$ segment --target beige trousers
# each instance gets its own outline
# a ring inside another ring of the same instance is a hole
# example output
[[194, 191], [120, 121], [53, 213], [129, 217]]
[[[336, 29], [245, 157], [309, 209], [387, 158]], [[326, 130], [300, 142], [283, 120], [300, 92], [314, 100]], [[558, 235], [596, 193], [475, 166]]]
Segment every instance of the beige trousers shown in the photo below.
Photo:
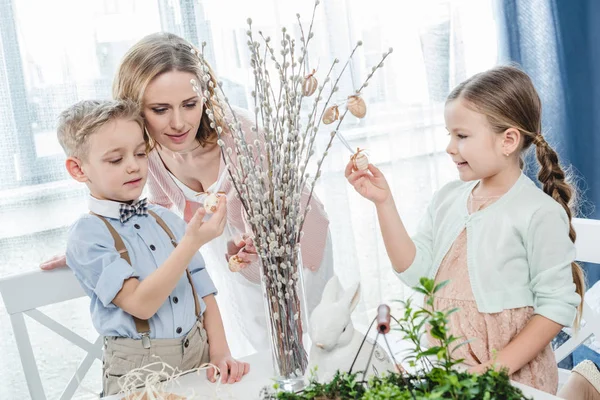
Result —
[[176, 339], [152, 339], [150, 349], [144, 349], [140, 340], [116, 337], [106, 337], [105, 342], [103, 360], [103, 396], [107, 396], [117, 394], [121, 388], [117, 379], [133, 370], [155, 362], [161, 361], [182, 371], [198, 368], [201, 364], [209, 362], [209, 349], [206, 332], [201, 321], [197, 321], [185, 337]]

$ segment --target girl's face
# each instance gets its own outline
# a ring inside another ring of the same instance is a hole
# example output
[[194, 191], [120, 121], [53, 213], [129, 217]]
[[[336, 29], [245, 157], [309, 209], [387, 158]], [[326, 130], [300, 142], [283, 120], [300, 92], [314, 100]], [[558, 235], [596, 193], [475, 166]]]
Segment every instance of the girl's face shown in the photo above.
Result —
[[143, 104], [143, 113], [148, 133], [160, 146], [175, 152], [188, 150], [197, 146], [195, 137], [199, 127], [203, 110], [203, 101], [194, 91], [190, 82], [192, 78], [199, 81], [195, 74], [174, 70], [155, 77], [147, 86], [142, 100]]
[[445, 118], [446, 128], [449, 132], [450, 140], [446, 150], [456, 164], [459, 172], [460, 180], [467, 181], [485, 179], [498, 174], [507, 164], [507, 157], [503, 153], [503, 136], [494, 132], [485, 115], [477, 112], [466, 106], [463, 99], [459, 98], [447, 103], [445, 109]]

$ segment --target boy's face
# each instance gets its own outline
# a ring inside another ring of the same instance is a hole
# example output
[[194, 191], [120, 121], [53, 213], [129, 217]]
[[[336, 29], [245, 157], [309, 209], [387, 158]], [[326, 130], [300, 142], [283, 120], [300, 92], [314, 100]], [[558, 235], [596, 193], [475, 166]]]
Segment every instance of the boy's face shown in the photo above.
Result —
[[134, 120], [117, 119], [108, 123], [89, 137], [87, 159], [81, 162], [82, 179], [77, 179], [86, 183], [92, 195], [98, 199], [125, 202], [136, 200], [140, 197], [147, 178], [148, 163], [142, 129]]

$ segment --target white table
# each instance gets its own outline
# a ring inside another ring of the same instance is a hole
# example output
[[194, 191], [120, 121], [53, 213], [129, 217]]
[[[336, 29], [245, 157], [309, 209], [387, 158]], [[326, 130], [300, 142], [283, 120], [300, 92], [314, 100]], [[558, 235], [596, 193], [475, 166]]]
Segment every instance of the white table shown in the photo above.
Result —
[[[227, 399], [250, 400], [258, 400], [261, 389], [266, 386], [270, 386], [274, 383], [270, 378], [272, 368], [270, 354], [268, 353], [256, 353], [243, 359], [250, 364], [250, 372], [240, 382], [230, 385], [220, 385], [219, 389], [221, 394], [221, 398]], [[203, 399], [208, 399], [212, 396], [217, 400], [216, 390], [217, 384], [209, 382], [206, 378], [206, 373], [201, 370], [200, 375], [196, 374], [190, 374], [183, 376], [177, 380], [178, 386], [169, 389], [171, 392], [188, 396], [194, 393]], [[520, 388], [526, 396], [532, 397], [535, 400], [555, 400], [559, 398], [529, 387], [516, 383], [513, 384]], [[120, 400], [123, 396], [111, 396], [103, 398], [105, 400]]]

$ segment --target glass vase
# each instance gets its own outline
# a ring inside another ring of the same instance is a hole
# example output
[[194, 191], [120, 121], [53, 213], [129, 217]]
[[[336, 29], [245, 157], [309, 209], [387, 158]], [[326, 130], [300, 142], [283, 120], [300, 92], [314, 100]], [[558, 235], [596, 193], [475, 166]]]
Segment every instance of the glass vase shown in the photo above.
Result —
[[305, 386], [304, 376], [308, 363], [308, 357], [305, 345], [308, 341], [308, 316], [302, 274], [302, 260], [300, 251], [296, 250], [290, 254], [263, 258], [261, 268], [261, 284], [263, 293], [274, 373], [273, 377], [280, 390], [291, 392], [296, 392]]

